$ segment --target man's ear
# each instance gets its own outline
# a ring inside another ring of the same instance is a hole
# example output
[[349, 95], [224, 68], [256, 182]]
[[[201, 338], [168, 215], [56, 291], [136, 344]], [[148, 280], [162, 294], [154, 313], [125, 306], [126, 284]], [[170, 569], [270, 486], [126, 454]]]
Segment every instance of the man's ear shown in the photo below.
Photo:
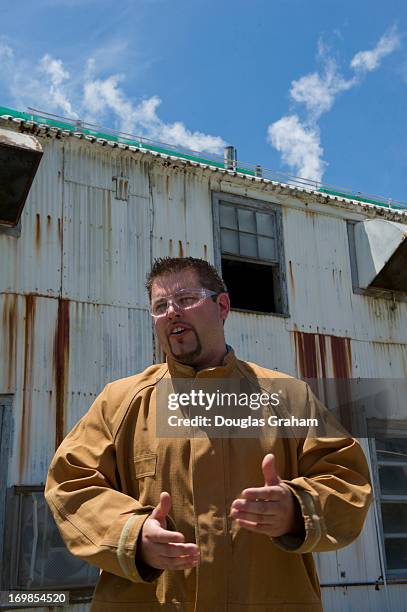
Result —
[[230, 301], [229, 294], [227, 293], [221, 293], [217, 298], [217, 302], [220, 308], [220, 315], [224, 323], [230, 311]]

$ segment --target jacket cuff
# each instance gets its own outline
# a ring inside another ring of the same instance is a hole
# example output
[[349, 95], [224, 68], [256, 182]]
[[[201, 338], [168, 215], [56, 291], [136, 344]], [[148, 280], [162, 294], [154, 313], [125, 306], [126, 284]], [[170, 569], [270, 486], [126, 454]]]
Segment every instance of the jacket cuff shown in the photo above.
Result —
[[144, 523], [150, 513], [154, 510], [154, 506], [144, 506], [131, 515], [125, 524], [120, 535], [117, 550], [117, 558], [120, 566], [126, 578], [133, 582], [142, 582], [144, 581], [138, 570], [135, 559], [136, 555], [136, 546]]
[[324, 529], [323, 518], [318, 514], [314, 499], [310, 493], [291, 481], [284, 481], [298, 502], [300, 507], [305, 529], [305, 537], [303, 538], [294, 534], [285, 534], [281, 536], [271, 538], [274, 544], [279, 548], [287, 552], [292, 552], [301, 554], [311, 552], [316, 546], [323, 535]]

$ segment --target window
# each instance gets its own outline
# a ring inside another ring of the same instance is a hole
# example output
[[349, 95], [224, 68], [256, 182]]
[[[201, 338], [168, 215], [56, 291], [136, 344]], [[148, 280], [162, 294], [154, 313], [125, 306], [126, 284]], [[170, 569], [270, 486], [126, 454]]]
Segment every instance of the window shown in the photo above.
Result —
[[386, 571], [389, 576], [407, 576], [407, 430], [394, 431], [394, 437], [388, 433], [376, 433], [373, 441], [376, 464], [376, 493], [381, 519], [383, 548], [386, 566]]
[[224, 194], [214, 194], [213, 203], [215, 230], [215, 262], [229, 290], [232, 308], [235, 309], [267, 313], [287, 314], [287, 301], [284, 278], [284, 262], [282, 242], [281, 211], [276, 205]]
[[[6, 500], [6, 491], [8, 475], [7, 467], [9, 462], [11, 451], [12, 423], [12, 413], [11, 409], [12, 403], [12, 396], [0, 395], [0, 567], [3, 554], [4, 528], [4, 524]], [[0, 573], [0, 589], [1, 587], [1, 571]]]
[[62, 539], [44, 498], [43, 487], [14, 487], [10, 491], [6, 519], [6, 539], [3, 557], [3, 588], [10, 589], [52, 589], [59, 588], [63, 590], [94, 586], [99, 574], [98, 569], [72, 555], [67, 549]]

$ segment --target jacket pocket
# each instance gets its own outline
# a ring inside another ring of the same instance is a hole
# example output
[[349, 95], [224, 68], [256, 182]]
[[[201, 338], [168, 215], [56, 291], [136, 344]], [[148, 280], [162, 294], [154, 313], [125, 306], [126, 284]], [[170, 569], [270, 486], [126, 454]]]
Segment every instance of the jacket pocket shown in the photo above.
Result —
[[157, 459], [157, 455], [153, 453], [144, 453], [134, 457], [134, 478], [143, 478], [147, 476], [155, 476], [156, 472]]

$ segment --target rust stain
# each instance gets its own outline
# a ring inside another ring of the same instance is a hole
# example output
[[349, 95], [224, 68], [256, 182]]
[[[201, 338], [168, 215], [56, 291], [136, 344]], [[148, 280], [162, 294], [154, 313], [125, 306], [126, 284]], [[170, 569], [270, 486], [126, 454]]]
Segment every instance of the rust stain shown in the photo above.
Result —
[[183, 257], [184, 255], [182, 242], [180, 239], [178, 242], [178, 257]]
[[166, 192], [170, 199], [170, 177], [171, 176], [167, 175], [165, 181], [165, 186]]
[[[314, 392], [318, 395], [318, 378], [325, 379], [332, 375], [335, 379], [335, 390], [340, 420], [344, 428], [348, 431], [352, 431], [352, 420], [351, 403], [352, 397], [349, 379], [352, 375], [351, 339], [346, 337], [309, 333], [294, 330], [295, 345], [298, 365], [299, 377], [309, 379], [309, 383]], [[328, 372], [327, 351], [326, 339], [329, 338], [332, 357], [332, 371]]]
[[319, 349], [320, 355], [322, 373], [322, 377], [325, 378], [327, 377], [326, 358], [326, 353], [325, 336], [321, 334], [318, 334]]
[[62, 223], [60, 218], [58, 218], [58, 235], [59, 241], [61, 244], [62, 240]]
[[330, 336], [332, 357], [333, 361], [333, 372], [335, 378], [343, 379], [350, 378], [352, 374], [352, 365], [351, 367], [352, 359], [350, 338], [333, 336]]
[[299, 375], [304, 378], [317, 378], [317, 359], [315, 338], [316, 334], [297, 331], [294, 331], [294, 335], [299, 368]]
[[295, 284], [292, 266], [292, 262], [293, 261], [289, 260], [289, 274], [291, 287], [292, 289], [293, 297], [295, 297]]
[[32, 397], [33, 383], [32, 379], [34, 350], [35, 326], [36, 297], [30, 293], [25, 296], [25, 328], [24, 351], [24, 362], [22, 404], [21, 431], [20, 438], [20, 457], [19, 472], [20, 482], [23, 481], [27, 458], [28, 434], [30, 430], [31, 415], [32, 409]]
[[56, 421], [55, 449], [59, 446], [64, 436], [65, 428], [65, 405], [68, 382], [69, 354], [69, 300], [58, 298], [58, 312], [57, 321], [54, 339], [54, 367], [55, 389]]
[[36, 214], [35, 229], [35, 247], [37, 252], [39, 251], [41, 244], [41, 228], [40, 217], [39, 213]]
[[336, 392], [338, 400], [340, 421], [343, 426], [348, 432], [352, 432], [353, 417], [351, 404], [352, 396], [349, 381], [352, 374], [352, 359], [350, 338], [343, 337], [331, 336], [331, 348], [333, 364], [334, 378], [340, 380], [336, 385]]
[[14, 379], [16, 351], [16, 338], [17, 322], [16, 318], [17, 306], [17, 294], [5, 294], [4, 299], [3, 314], [2, 318], [3, 326], [3, 335], [5, 339], [5, 344], [4, 351], [6, 356], [7, 368], [6, 387], [8, 391], [14, 391], [14, 387], [15, 383]]
[[173, 240], [171, 239], [169, 239], [169, 256], [172, 257], [173, 255]]
[[207, 260], [208, 260], [208, 248], [206, 244], [204, 244], [204, 259]]

